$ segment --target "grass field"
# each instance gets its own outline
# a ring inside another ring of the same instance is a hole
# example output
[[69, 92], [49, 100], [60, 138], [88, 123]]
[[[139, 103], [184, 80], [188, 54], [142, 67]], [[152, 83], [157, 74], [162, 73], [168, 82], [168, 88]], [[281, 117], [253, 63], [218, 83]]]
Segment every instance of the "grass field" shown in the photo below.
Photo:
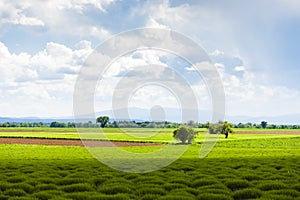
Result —
[[[86, 128], [79, 129], [80, 135], [76, 129], [70, 128], [47, 128], [0, 128], [0, 137], [12, 137], [35, 138], [45, 138], [68, 139], [80, 139], [80, 137], [84, 138], [101, 139], [106, 139], [103, 135], [99, 134], [99, 130]], [[169, 143], [173, 141], [172, 133], [174, 129], [166, 129], [168, 128], [160, 129], [138, 128], [126, 128], [122, 129], [114, 128], [104, 128], [104, 133], [107, 138], [111, 140], [118, 141], [135, 141], [165, 143]], [[296, 129], [287, 131], [291, 134], [272, 134], [272, 130], [278, 132], [278, 131], [283, 132], [284, 129], [233, 129], [234, 133], [230, 135], [228, 140], [236, 140], [256, 138], [260, 137], [263, 138], [271, 138], [294, 137], [298, 135], [293, 132], [300, 131]], [[208, 129], [197, 129], [200, 133], [195, 140], [195, 142], [202, 142]], [[250, 132], [263, 132], [267, 131], [267, 134], [253, 134]], [[246, 131], [251, 133], [245, 134], [237, 134], [242, 131]], [[222, 141], [223, 136], [219, 137]]]
[[[291, 134], [275, 135], [271, 134], [231, 134], [228, 140], [221, 138], [207, 157], [203, 159], [198, 159], [200, 144], [191, 145], [187, 152], [179, 159], [170, 165], [157, 171], [141, 174], [121, 172], [108, 167], [93, 158], [87, 149], [80, 147], [28, 145], [0, 145], [0, 199], [140, 199], [225, 199], [288, 199], [300, 199], [300, 135]], [[45, 131], [37, 130], [25, 132], [16, 131], [8, 132], [0, 132], [1, 136], [28, 137], [51, 137], [79, 139], [74, 130], [66, 132], [58, 128], [52, 136], [53, 131]], [[172, 130], [164, 130], [149, 140], [159, 142], [164, 142], [172, 138]], [[143, 153], [157, 150], [162, 147], [148, 147], [122, 147], [124, 150]], [[116, 134], [114, 139], [127, 140], [126, 136], [112, 129], [111, 135]], [[196, 141], [200, 142], [203, 138], [204, 134], [200, 134]], [[133, 129], [130, 131], [142, 131]]]

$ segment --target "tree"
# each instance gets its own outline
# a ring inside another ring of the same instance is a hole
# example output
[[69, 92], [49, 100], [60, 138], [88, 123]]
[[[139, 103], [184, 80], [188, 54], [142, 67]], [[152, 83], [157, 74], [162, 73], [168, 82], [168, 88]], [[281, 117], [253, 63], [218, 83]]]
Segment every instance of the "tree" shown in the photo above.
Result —
[[209, 124], [209, 125], [208, 129], [210, 134], [224, 134], [226, 139], [227, 138], [228, 138], [229, 133], [230, 133], [234, 132], [232, 130], [232, 125], [226, 121], [224, 122], [220, 121], [219, 123], [213, 124]]
[[267, 126], [267, 122], [266, 121], [262, 121], [261, 123], [261, 127], [264, 128], [268, 127]]
[[104, 128], [109, 121], [109, 117], [107, 116], [99, 116], [96, 120], [97, 123], [100, 123], [100, 127], [103, 128]]
[[185, 126], [181, 126], [181, 127], [173, 131], [173, 137], [178, 140], [180, 140], [182, 144], [185, 144], [187, 142], [189, 144], [191, 144], [194, 138], [196, 137], [197, 133], [193, 128], [190, 128]]

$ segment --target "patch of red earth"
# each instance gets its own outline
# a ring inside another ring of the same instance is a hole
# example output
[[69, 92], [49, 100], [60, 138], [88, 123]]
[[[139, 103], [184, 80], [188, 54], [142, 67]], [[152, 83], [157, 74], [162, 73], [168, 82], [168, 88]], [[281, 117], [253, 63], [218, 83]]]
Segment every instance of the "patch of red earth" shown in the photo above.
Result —
[[83, 142], [80, 140], [75, 140], [55, 139], [41, 139], [21, 138], [0, 138], [0, 144], [19, 144], [34, 145], [32, 144], [41, 145], [45, 145], [66, 146], [76, 146], [85, 147], [83, 146], [90, 147], [102, 147], [123, 146], [162, 146], [162, 144], [154, 143], [148, 143], [128, 142], [120, 142], [100, 141], [95, 141], [87, 140]]
[[294, 135], [300, 135], [300, 131], [237, 131], [233, 133], [238, 134], [279, 134]]

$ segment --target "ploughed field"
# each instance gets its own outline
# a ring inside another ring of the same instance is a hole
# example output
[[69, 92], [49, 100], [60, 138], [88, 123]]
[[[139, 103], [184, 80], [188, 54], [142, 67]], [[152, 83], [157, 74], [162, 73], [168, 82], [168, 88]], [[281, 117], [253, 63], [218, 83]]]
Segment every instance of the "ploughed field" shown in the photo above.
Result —
[[[205, 136], [205, 129], [196, 139], [195, 144], [191, 145], [182, 157], [166, 167], [150, 173], [130, 173], [118, 171], [110, 168], [97, 160], [84, 147], [73, 145], [81, 138], [93, 138], [93, 130], [86, 129], [79, 135], [75, 129], [53, 129], [45, 128], [27, 129], [0, 129], [0, 141], [10, 141], [15, 140], [15, 142], [0, 142], [0, 199], [213, 199], [300, 199], [300, 134], [296, 131], [289, 132], [269, 131], [262, 134], [259, 130], [248, 130], [243, 133], [238, 130], [226, 140], [221, 136], [216, 145], [206, 158], [202, 159], [198, 157], [202, 142]], [[97, 141], [107, 139], [123, 144], [130, 142], [125, 145], [117, 145], [125, 151], [145, 153], [160, 150], [166, 144], [172, 142], [172, 129], [128, 129], [124, 130], [114, 129], [105, 129], [105, 137], [99, 137]], [[17, 142], [16, 140], [24, 141], [24, 137], [32, 141], [37, 138], [47, 140], [64, 142], [55, 144]], [[97, 144], [98, 148], [110, 148], [112, 147]]]

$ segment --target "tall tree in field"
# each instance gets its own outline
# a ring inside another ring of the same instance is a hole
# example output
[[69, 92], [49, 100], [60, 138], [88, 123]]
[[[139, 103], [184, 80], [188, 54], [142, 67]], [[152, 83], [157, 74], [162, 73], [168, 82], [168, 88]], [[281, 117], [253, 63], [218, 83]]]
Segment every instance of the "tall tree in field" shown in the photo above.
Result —
[[101, 128], [104, 128], [109, 121], [109, 117], [107, 116], [99, 116], [96, 120], [97, 123], [100, 123]]
[[221, 122], [214, 124], [209, 124], [208, 129], [210, 134], [224, 134], [226, 139], [227, 138], [228, 138], [229, 133], [230, 133], [234, 132], [232, 130], [232, 125], [226, 121], [224, 122], [219, 121]]
[[180, 140], [182, 144], [185, 144], [187, 142], [188, 144], [192, 143], [193, 139], [196, 137], [197, 133], [193, 128], [185, 127], [187, 126], [184, 126], [180, 127], [181, 128], [175, 130], [174, 132], [173, 130], [173, 137], [178, 140]]
[[268, 127], [267, 126], [267, 122], [266, 121], [262, 121], [261, 123], [261, 127], [264, 128]]

